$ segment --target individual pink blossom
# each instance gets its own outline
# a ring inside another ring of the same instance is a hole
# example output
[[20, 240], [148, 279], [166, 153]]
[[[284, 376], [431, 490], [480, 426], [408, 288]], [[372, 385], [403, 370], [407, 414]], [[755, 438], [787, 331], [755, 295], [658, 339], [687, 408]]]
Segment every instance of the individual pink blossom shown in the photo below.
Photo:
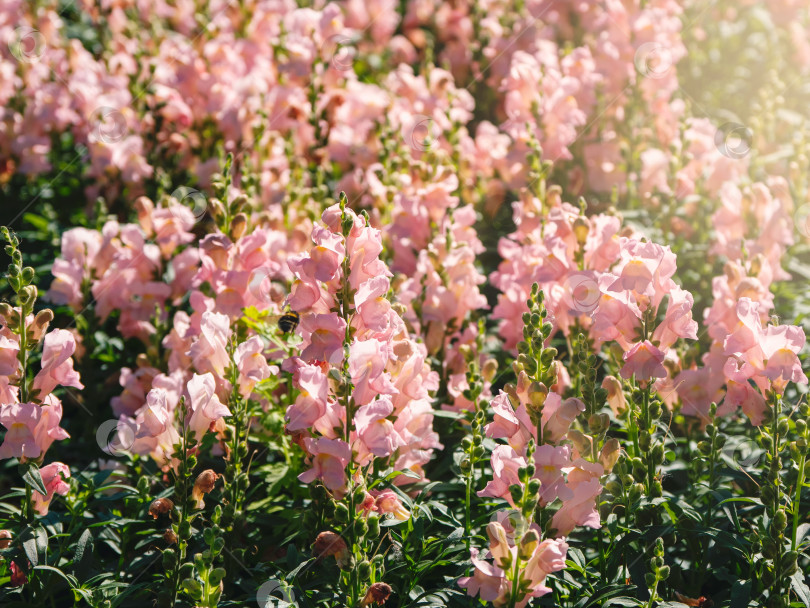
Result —
[[393, 490], [387, 489], [385, 490], [371, 490], [370, 493], [374, 500], [374, 510], [380, 513], [390, 513], [397, 519], [401, 521], [405, 521], [409, 519], [411, 514], [404, 506], [399, 496]]
[[299, 480], [305, 483], [311, 483], [317, 479], [322, 481], [329, 490], [340, 492], [345, 487], [346, 481], [345, 469], [351, 459], [351, 449], [345, 441], [338, 439], [322, 438], [305, 438], [304, 443], [306, 450], [311, 456], [311, 468], [299, 475]]
[[377, 395], [382, 394], [391, 395], [397, 393], [396, 389], [391, 382], [389, 374], [385, 370], [388, 355], [384, 343], [374, 339], [361, 341], [355, 340], [350, 347], [349, 362], [349, 371], [354, 389], [352, 397], [358, 405], [364, 405], [371, 402]]
[[622, 377], [626, 379], [633, 377], [640, 382], [646, 382], [653, 378], [664, 378], [668, 375], [663, 364], [665, 354], [651, 343], [648, 339], [634, 345], [629, 351], [624, 354], [624, 359], [625, 363], [620, 372]]
[[203, 312], [200, 328], [201, 332], [197, 340], [190, 348], [190, 354], [195, 368], [201, 373], [210, 372], [219, 378], [223, 377], [225, 369], [230, 365], [230, 359], [227, 349], [228, 341], [231, 335], [230, 322], [228, 316], [214, 312]]
[[70, 486], [65, 480], [71, 477], [70, 470], [68, 466], [60, 462], [55, 462], [42, 467], [39, 472], [48, 494], [44, 496], [37, 491], [33, 491], [34, 509], [38, 514], [43, 516], [48, 514], [49, 505], [55, 494], [58, 494], [63, 496], [68, 494], [70, 490]]
[[42, 400], [59, 385], [81, 389], [85, 387], [80, 380], [79, 374], [73, 368], [73, 363], [71, 356], [76, 348], [75, 338], [71, 332], [57, 329], [50, 332], [46, 335], [43, 341], [42, 369], [34, 378], [33, 386], [34, 390], [38, 390], [38, 399]]
[[295, 382], [299, 392], [295, 402], [287, 411], [287, 430], [296, 431], [306, 429], [316, 424], [318, 420], [326, 414], [327, 402], [329, 387], [328, 380], [321, 368], [315, 365], [304, 365], [298, 369], [295, 375]]
[[381, 396], [375, 400], [358, 408], [354, 415], [354, 422], [357, 434], [361, 444], [357, 450], [359, 463], [364, 464], [368, 453], [380, 458], [389, 456], [405, 443], [396, 431], [393, 424], [388, 418], [393, 412], [393, 405], [389, 397]]
[[189, 398], [188, 410], [190, 415], [186, 422], [188, 429], [193, 432], [196, 442], [201, 442], [208, 431], [220, 432], [224, 430], [225, 426], [224, 418], [230, 416], [231, 412], [226, 405], [222, 403], [216, 393], [216, 379], [210, 372], [200, 375], [194, 374], [188, 382], [187, 387]]
[[300, 357], [306, 361], [324, 361], [333, 365], [340, 363], [343, 359], [343, 344], [345, 337], [346, 322], [335, 313], [326, 314], [308, 314], [303, 317], [300, 327], [306, 345]]
[[561, 508], [555, 513], [552, 519], [552, 526], [556, 529], [558, 537], [569, 534], [577, 526], [587, 526], [593, 528], [601, 527], [600, 517], [596, 507], [596, 500], [603, 490], [599, 479], [604, 472], [602, 465], [579, 459], [573, 463], [573, 469], [568, 473], [566, 488], [571, 492], [571, 496], [563, 501]]
[[3, 442], [0, 446], [0, 458], [40, 459], [55, 440], [61, 440], [69, 437], [68, 433], [59, 426], [62, 416], [62, 406], [57, 400], [52, 399], [43, 406], [31, 403], [16, 403], [0, 406], [0, 423], [7, 429]]
[[244, 342], [238, 345], [234, 353], [234, 361], [239, 372], [239, 392], [244, 397], [248, 397], [253, 391], [257, 383], [265, 380], [278, 371], [278, 367], [268, 365], [267, 360], [263, 354], [264, 344], [260, 336], [252, 336]]

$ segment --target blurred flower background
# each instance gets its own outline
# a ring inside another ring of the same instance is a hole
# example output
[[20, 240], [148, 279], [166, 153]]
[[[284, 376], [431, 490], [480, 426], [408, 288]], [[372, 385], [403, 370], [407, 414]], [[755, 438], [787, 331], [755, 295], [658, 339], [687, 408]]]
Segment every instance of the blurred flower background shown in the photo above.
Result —
[[0, 290], [0, 597], [7, 606], [508, 606], [810, 607], [810, 524], [806, 332], [810, 327], [810, 4], [797, 0], [375, 0], [338, 2], [149, 0], [0, 1], [0, 208], [6, 275]]

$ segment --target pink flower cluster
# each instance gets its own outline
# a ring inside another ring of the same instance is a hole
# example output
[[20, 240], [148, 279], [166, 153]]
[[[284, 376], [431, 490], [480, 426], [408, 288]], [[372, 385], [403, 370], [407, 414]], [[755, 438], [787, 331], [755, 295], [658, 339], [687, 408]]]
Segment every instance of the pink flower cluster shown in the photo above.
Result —
[[[52, 392], [59, 386], [83, 389], [79, 374], [74, 370], [72, 356], [76, 348], [75, 336], [69, 331], [58, 329], [47, 331], [52, 314], [47, 311], [24, 319], [26, 341], [29, 347], [42, 342], [41, 368], [31, 380], [26, 376], [27, 370], [22, 366], [18, 357], [21, 345], [20, 333], [11, 330], [9, 326], [19, 327], [21, 309], [6, 307], [7, 318], [0, 317], [0, 419], [0, 423], [6, 430], [0, 449], [0, 458], [18, 458], [21, 462], [32, 461], [41, 465], [48, 450], [54, 442], [66, 439], [70, 436], [60, 425], [63, 413], [61, 400]], [[71, 476], [68, 466], [60, 462], [54, 462], [39, 469], [48, 495], [34, 491], [34, 508], [41, 515], [47, 514], [49, 504], [55, 494], [66, 495], [70, 488], [64, 479]], [[21, 401], [26, 393], [29, 400]]]
[[[390, 272], [379, 256], [382, 251], [381, 233], [352, 211], [333, 206], [323, 212], [321, 224], [315, 226], [312, 235], [314, 245], [310, 251], [291, 258], [288, 262], [295, 278], [289, 300], [290, 307], [301, 314], [302, 353], [288, 362], [300, 395], [287, 411], [287, 428], [309, 455], [311, 468], [299, 477], [304, 482], [320, 480], [331, 490], [339, 494], [347, 485], [346, 470], [350, 461], [363, 468], [376, 459], [388, 459], [396, 470], [408, 470], [423, 476], [422, 467], [430, 458], [432, 451], [442, 447], [432, 427], [433, 415], [429, 392], [437, 387], [436, 374], [426, 365], [426, 348], [411, 339], [404, 323], [387, 298], [390, 287]], [[336, 373], [352, 384], [348, 401], [338, 397]], [[342, 230], [345, 223], [350, 226], [344, 238]], [[347, 421], [347, 404], [352, 417]]]
[[[675, 365], [679, 361], [674, 347], [679, 339], [697, 339], [697, 324], [692, 318], [693, 295], [678, 286], [673, 279], [676, 269], [676, 258], [670, 248], [648, 241], [633, 231], [621, 230], [618, 218], [604, 215], [584, 216], [552, 194], [549, 209], [544, 209], [538, 199], [531, 197], [514, 204], [517, 232], [500, 240], [499, 249], [504, 260], [492, 280], [502, 291], [492, 317], [504, 320], [498, 330], [512, 349], [521, 337], [521, 326], [511, 321], [527, 311], [526, 302], [534, 282], [538, 283], [546, 296], [545, 302], [553, 327], [567, 335], [573, 330], [587, 331], [597, 348], [607, 342], [616, 342], [622, 349], [625, 363], [621, 370], [622, 377], [643, 382], [662, 380], [671, 376], [664, 364], [667, 359]], [[663, 318], [659, 319], [659, 309], [664, 310]]]

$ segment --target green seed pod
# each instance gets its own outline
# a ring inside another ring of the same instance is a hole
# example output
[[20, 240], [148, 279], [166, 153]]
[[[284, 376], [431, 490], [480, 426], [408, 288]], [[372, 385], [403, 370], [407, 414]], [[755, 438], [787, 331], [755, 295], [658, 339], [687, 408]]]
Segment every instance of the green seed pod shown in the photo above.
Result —
[[785, 419], [781, 419], [778, 424], [778, 432], [780, 436], [786, 436], [789, 431], [789, 422]]
[[335, 507], [335, 518], [337, 522], [342, 523], [347, 523], [349, 520], [349, 511], [347, 506], [343, 503], [337, 503]]
[[541, 482], [537, 479], [531, 479], [528, 484], [528, 490], [531, 495], [536, 495], [540, 492]]
[[651, 587], [655, 585], [656, 579], [655, 575], [652, 573], [648, 573], [646, 574], [645, 575], [645, 581], [648, 587]]
[[209, 574], [208, 578], [210, 585], [217, 586], [224, 577], [226, 573], [224, 568], [219, 567], [212, 570]]
[[703, 454], [706, 455], [710, 454], [712, 450], [711, 444], [706, 441], [700, 441], [697, 445], [698, 450]]
[[177, 558], [176, 554], [173, 549], [166, 549], [163, 553], [162, 558], [162, 562], [164, 570], [172, 570], [175, 566], [177, 562]]
[[777, 546], [775, 542], [770, 538], [766, 538], [762, 542], [762, 553], [765, 558], [770, 559], [774, 559], [777, 554]]
[[649, 410], [650, 416], [653, 421], [659, 419], [663, 412], [661, 406], [657, 403], [651, 403]]
[[188, 540], [191, 536], [191, 525], [189, 520], [184, 520], [179, 523], [178, 529], [178, 536], [183, 540]]
[[360, 580], [364, 581], [369, 579], [371, 575], [371, 563], [367, 560], [362, 560], [358, 565], [358, 572]]
[[665, 452], [663, 444], [657, 443], [652, 450], [652, 457], [654, 462], [663, 463], [664, 461]]
[[773, 527], [781, 532], [786, 528], [787, 524], [787, 517], [784, 509], [779, 509], [776, 513], [773, 520]]
[[514, 503], [519, 503], [522, 497], [523, 491], [520, 485], [516, 484], [512, 484], [509, 488], [510, 495]]
[[655, 479], [650, 489], [650, 496], [653, 498], [657, 498], [662, 496], [663, 491], [661, 482]]
[[217, 554], [219, 553], [224, 549], [225, 541], [223, 537], [217, 537], [214, 541], [211, 548], [212, 552]]
[[718, 449], [720, 449], [724, 447], [726, 443], [727, 439], [725, 435], [719, 434], [718, 434], [715, 439], [715, 444]]
[[669, 577], [670, 573], [670, 567], [667, 565], [663, 565], [660, 569], [658, 573], [660, 580], [665, 580]]
[[378, 516], [371, 514], [368, 519], [368, 530], [366, 536], [367, 538], [374, 539], [378, 537], [380, 533], [380, 521]]
[[611, 480], [607, 482], [605, 488], [614, 496], [619, 496], [622, 491], [622, 484], [616, 480]]

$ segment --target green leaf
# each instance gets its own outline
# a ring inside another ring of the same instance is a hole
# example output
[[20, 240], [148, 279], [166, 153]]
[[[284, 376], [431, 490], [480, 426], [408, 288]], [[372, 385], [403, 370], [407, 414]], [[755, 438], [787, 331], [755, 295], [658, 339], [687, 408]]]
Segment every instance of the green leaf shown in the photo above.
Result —
[[38, 562], [37, 539], [32, 529], [28, 528], [23, 533], [21, 538], [23, 550], [25, 554], [32, 566], [36, 566]]
[[810, 589], [804, 580], [804, 577], [800, 571], [796, 571], [790, 578], [791, 582], [791, 587], [807, 608], [810, 608]]
[[27, 465], [27, 470], [22, 477], [26, 484], [38, 492], [43, 496], [47, 496], [47, 490], [40, 474], [39, 469], [36, 464], [29, 462]]
[[74, 568], [83, 562], [87, 548], [90, 547], [90, 554], [92, 554], [92, 541], [93, 539], [91, 530], [89, 528], [84, 530], [79, 539], [74, 554]]
[[730, 597], [730, 608], [748, 608], [749, 603], [752, 581], [750, 580], [745, 581], [741, 580], [737, 580], [732, 586]]

